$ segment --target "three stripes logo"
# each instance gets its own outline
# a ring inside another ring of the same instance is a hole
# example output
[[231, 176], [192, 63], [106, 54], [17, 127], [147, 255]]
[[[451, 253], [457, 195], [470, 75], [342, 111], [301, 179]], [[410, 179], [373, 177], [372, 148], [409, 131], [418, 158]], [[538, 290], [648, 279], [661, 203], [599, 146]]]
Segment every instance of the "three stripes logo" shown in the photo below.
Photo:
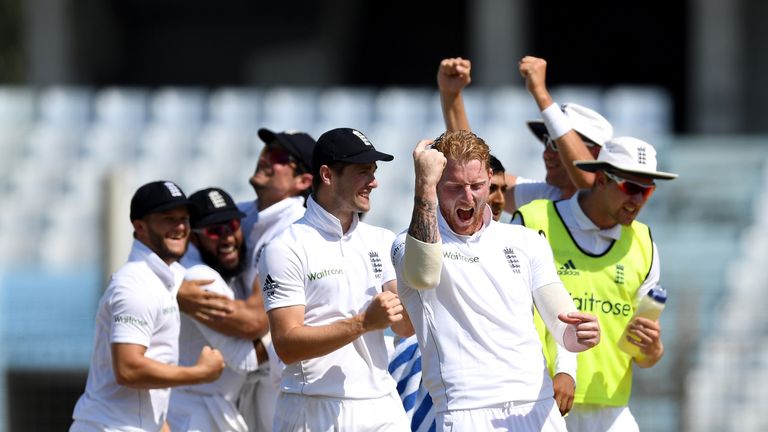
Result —
[[275, 282], [271, 275], [267, 274], [262, 288], [264, 296], [269, 298], [273, 297], [277, 288], [279, 288], [279, 283]]
[[571, 259], [568, 259], [557, 271], [558, 275], [563, 276], [578, 276], [579, 273], [575, 265]]

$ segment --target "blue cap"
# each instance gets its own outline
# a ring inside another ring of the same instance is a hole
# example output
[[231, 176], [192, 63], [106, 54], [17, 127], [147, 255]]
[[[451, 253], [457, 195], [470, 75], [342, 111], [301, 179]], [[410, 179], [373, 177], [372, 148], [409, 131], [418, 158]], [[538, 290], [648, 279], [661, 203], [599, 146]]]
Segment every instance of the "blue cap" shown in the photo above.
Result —
[[667, 293], [665, 289], [661, 285], [657, 285], [651, 289], [647, 294], [656, 301], [660, 303], [665, 303], [667, 299]]

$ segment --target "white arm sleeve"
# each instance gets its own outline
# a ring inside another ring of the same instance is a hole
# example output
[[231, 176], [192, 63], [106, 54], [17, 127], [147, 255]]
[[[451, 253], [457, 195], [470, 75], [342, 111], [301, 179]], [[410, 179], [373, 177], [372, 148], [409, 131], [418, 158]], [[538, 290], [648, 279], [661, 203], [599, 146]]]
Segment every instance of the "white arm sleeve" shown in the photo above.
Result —
[[567, 324], [558, 319], [558, 315], [562, 313], [576, 312], [577, 310], [572, 299], [561, 283], [553, 283], [542, 286], [533, 291], [533, 298], [535, 305], [547, 328], [558, 344], [565, 347], [564, 336]]
[[418, 240], [408, 234], [406, 237], [404, 254], [403, 259], [403, 277], [406, 284], [415, 289], [430, 289], [436, 287], [440, 282], [440, 276], [442, 268], [442, 243], [426, 243]]

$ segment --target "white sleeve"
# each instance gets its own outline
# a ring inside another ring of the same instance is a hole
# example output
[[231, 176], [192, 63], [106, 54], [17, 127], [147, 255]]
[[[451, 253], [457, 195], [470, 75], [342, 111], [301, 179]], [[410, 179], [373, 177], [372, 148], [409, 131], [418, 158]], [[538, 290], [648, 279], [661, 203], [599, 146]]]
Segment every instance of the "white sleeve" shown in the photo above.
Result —
[[382, 267], [382, 285], [397, 278], [392, 258], [387, 259], [390, 255], [390, 250], [395, 238], [395, 234], [391, 231], [384, 229], [381, 242], [376, 246], [379, 251]]
[[559, 200], [562, 196], [561, 191], [557, 188], [544, 182], [538, 181], [534, 181], [527, 179], [521, 179], [519, 177], [514, 189], [515, 206], [519, 208], [526, 204], [538, 199]]
[[112, 291], [108, 304], [111, 314], [110, 343], [125, 343], [136, 344], [149, 347], [151, 338], [154, 332], [154, 324], [158, 311], [157, 305], [149, 305], [142, 293], [123, 285], [118, 285]]
[[[258, 369], [258, 363], [253, 341], [223, 334], [207, 326], [197, 320], [192, 319], [195, 325], [208, 342], [210, 346], [220, 351], [228, 366], [237, 372], [246, 373]], [[213, 279], [214, 283], [204, 286], [205, 290], [226, 296], [233, 299], [234, 295], [232, 290], [215, 270], [205, 265], [195, 265], [185, 271], [185, 279], [191, 280], [202, 279]]]
[[541, 287], [552, 284], [562, 284], [555, 267], [553, 253], [549, 244], [546, 239], [535, 231], [529, 228], [522, 228], [528, 239], [527, 244], [527, 252], [529, 255], [532, 278], [532, 289], [534, 292]]
[[269, 311], [276, 308], [300, 305], [306, 305], [305, 284], [305, 278], [303, 266], [297, 253], [292, 247], [298, 247], [298, 243], [288, 244], [282, 236], [270, 242], [264, 249], [258, 263], [258, 277], [261, 284], [265, 310]]
[[641, 285], [637, 292], [635, 300], [635, 307], [640, 299], [644, 297], [652, 288], [659, 284], [660, 280], [660, 262], [657, 245], [653, 241], [652, 245], [653, 249], [651, 267], [648, 275], [645, 281]]
[[440, 282], [442, 267], [442, 243], [427, 243], [419, 241], [403, 231], [397, 238], [392, 246], [392, 259], [395, 265], [399, 270], [403, 280], [406, 285], [415, 289], [430, 289], [436, 287]]
[[560, 346], [565, 346], [564, 333], [568, 325], [557, 318], [560, 313], [576, 312], [577, 310], [573, 301], [561, 282], [559, 282], [540, 287], [533, 292], [533, 297], [534, 303], [548, 330]]

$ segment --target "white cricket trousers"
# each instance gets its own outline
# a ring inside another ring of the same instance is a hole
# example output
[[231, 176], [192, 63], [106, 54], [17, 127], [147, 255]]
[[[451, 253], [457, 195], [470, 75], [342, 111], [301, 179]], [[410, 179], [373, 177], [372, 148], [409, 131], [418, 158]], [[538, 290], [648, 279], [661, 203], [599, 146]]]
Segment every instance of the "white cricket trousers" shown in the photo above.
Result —
[[566, 432], [566, 425], [552, 397], [544, 400], [529, 402], [509, 402], [492, 407], [461, 410], [452, 410], [441, 412], [436, 415], [437, 430], [445, 432], [485, 431], [546, 432]]
[[565, 418], [569, 432], [591, 432], [595, 431], [616, 432], [639, 432], [639, 427], [635, 419], [627, 406], [623, 406], [619, 407], [593, 404], [574, 404], [573, 408]]
[[407, 417], [397, 391], [380, 398], [372, 399], [343, 399], [283, 393], [278, 397], [277, 406], [274, 417], [274, 424], [273, 431], [280, 432], [410, 432], [410, 423]]

